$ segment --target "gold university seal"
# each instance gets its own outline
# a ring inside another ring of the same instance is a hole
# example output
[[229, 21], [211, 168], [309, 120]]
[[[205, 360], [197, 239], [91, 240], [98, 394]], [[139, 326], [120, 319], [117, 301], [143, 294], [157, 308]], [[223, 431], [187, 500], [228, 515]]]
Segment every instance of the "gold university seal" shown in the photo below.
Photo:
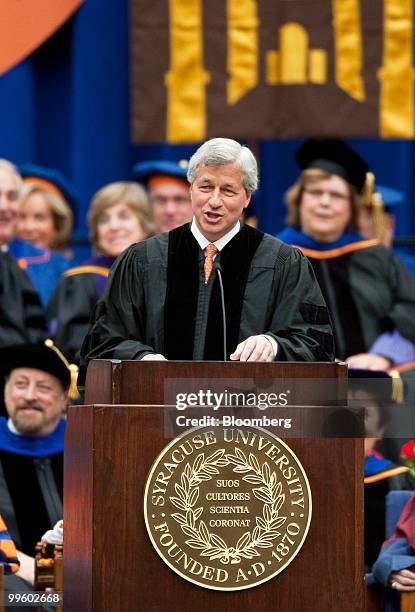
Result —
[[150, 471], [145, 487], [144, 508], [145, 521], [150, 538], [159, 555], [176, 572], [185, 579], [205, 588], [221, 590], [237, 590], [253, 587], [276, 576], [290, 563], [300, 550], [309, 529], [312, 509], [310, 487], [305, 473], [298, 459], [286, 444], [267, 431], [254, 427], [232, 428], [217, 427], [211, 428], [205, 427], [188, 431], [171, 442], [157, 458]]

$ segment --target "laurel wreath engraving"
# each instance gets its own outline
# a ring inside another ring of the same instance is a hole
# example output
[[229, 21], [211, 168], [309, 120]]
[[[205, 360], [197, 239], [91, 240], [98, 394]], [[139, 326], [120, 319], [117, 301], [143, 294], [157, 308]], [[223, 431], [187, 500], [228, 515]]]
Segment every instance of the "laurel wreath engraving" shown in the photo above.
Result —
[[[286, 497], [282, 492], [282, 483], [278, 482], [275, 472], [272, 472], [267, 462], [260, 465], [256, 457], [251, 452], [248, 456], [240, 449], [235, 447], [234, 454], [225, 454], [225, 449], [220, 449], [206, 458], [204, 452], [197, 456], [192, 466], [188, 462], [181, 476], [181, 484], [175, 484], [176, 496], [170, 497], [170, 502], [182, 511], [171, 515], [180, 524], [182, 531], [191, 538], [185, 541], [191, 548], [198, 549], [201, 556], [207, 556], [210, 560], [219, 559], [222, 564], [239, 564], [242, 558], [250, 559], [261, 554], [256, 549], [273, 547], [272, 541], [281, 534], [277, 529], [286, 522], [286, 517], [279, 516], [279, 511]], [[230, 547], [219, 535], [209, 532], [204, 520], [199, 520], [203, 512], [203, 507], [195, 507], [199, 498], [201, 482], [211, 480], [213, 475], [219, 474], [219, 468], [234, 464], [233, 472], [245, 474], [242, 479], [251, 484], [260, 486], [252, 490], [255, 497], [263, 503], [262, 517], [256, 516], [256, 526], [252, 532], [248, 531], [241, 536], [234, 547]]]

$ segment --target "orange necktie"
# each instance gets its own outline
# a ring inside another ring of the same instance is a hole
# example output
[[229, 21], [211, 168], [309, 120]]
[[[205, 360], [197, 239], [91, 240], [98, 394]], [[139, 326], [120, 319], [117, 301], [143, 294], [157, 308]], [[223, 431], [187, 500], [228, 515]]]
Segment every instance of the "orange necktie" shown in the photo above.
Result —
[[211, 242], [205, 249], [204, 273], [205, 277], [205, 284], [207, 284], [211, 274], [213, 266], [213, 259], [218, 251], [217, 247]]

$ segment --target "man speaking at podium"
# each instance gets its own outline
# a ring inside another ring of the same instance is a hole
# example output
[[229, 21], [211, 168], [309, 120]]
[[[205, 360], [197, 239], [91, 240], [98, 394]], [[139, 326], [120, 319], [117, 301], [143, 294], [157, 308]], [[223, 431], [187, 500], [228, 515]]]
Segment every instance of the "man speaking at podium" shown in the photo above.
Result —
[[87, 359], [100, 358], [158, 360], [165, 359], [176, 360], [302, 361], [306, 360], [327, 361], [334, 358], [332, 333], [328, 311], [308, 260], [297, 250], [266, 234], [242, 224], [240, 220], [258, 184], [258, 173], [256, 159], [248, 148], [231, 139], [215, 138], [204, 143], [190, 159], [188, 173], [194, 218], [192, 222], [130, 247], [113, 266], [106, 291], [96, 310], [93, 324], [82, 348], [82, 356]]

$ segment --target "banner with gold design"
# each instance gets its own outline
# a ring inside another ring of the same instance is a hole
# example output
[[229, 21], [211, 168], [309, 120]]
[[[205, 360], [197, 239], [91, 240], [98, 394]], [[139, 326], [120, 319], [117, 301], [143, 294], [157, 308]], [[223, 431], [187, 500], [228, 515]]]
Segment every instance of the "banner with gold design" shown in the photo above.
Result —
[[408, 0], [254, 0], [132, 0], [132, 129], [134, 142], [194, 143], [215, 136], [226, 136], [242, 140], [315, 136], [415, 138], [414, 104], [413, 1]]

